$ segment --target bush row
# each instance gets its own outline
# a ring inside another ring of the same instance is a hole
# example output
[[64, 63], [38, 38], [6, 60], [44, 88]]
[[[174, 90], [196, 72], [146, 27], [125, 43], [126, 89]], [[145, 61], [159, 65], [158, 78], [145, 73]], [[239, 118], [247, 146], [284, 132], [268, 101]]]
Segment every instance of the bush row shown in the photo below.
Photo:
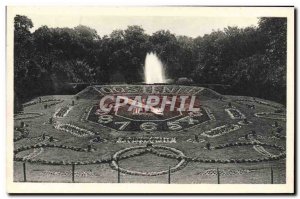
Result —
[[[167, 170], [156, 172], [149, 172], [133, 171], [122, 168], [119, 167], [117, 160], [125, 159], [146, 153], [150, 152], [151, 153], [156, 154], [162, 157], [168, 157], [177, 159], [179, 157], [180, 162], [174, 167], [173, 167], [169, 170], [172, 172], [174, 172], [182, 168], [186, 163], [185, 159], [180, 157], [184, 155], [181, 151], [180, 151], [174, 148], [164, 146], [160, 146], [152, 145], [151, 147], [143, 146], [139, 146], [129, 147], [117, 152], [113, 156], [113, 160], [111, 164], [110, 165], [113, 169], [118, 170], [123, 173], [130, 175], [147, 176], [155, 176], [160, 175], [167, 174], [170, 171]], [[154, 150], [155, 148], [169, 150], [179, 155], [177, 156], [178, 155], [167, 154], [163, 154], [158, 152]], [[131, 150], [135, 150], [138, 149], [146, 149], [142, 151], [137, 153], [124, 156], [121, 157], [121, 153], [122, 154]]]
[[[207, 163], [252, 163], [258, 162], [269, 161], [278, 160], [282, 158], [285, 158], [286, 154], [285, 153], [281, 153], [278, 155], [262, 158], [252, 159], [224, 159], [226, 160], [218, 159], [207, 159], [195, 158], [183, 156], [174, 155], [170, 154], [165, 154], [154, 151], [150, 152], [159, 156], [159, 157], [163, 157], [175, 159], [180, 160], [184, 159], [188, 161], [198, 162]], [[258, 145], [274, 147], [283, 151], [283, 148], [274, 144], [256, 143]], [[253, 145], [253, 143], [244, 143], [240, 142], [242, 143], [231, 143], [226, 145], [231, 146], [236, 146], [249, 145]], [[221, 147], [224, 148], [226, 147]]]
[[82, 128], [79, 127], [72, 124], [68, 124], [68, 123], [66, 124], [59, 124], [55, 126], [56, 129], [68, 132], [77, 137], [84, 137], [94, 135], [96, 134], [86, 129]]
[[[144, 154], [149, 152], [159, 156], [169, 158], [176, 159], [180, 161], [175, 167], [171, 168], [171, 172], [175, 172], [185, 165], [186, 161], [198, 162], [207, 163], [255, 163], [259, 162], [268, 161], [278, 160], [286, 157], [285, 151], [280, 153], [281, 154], [263, 158], [251, 159], [208, 159], [194, 158], [185, 156], [182, 152], [174, 148], [163, 146], [152, 146], [153, 147], [140, 146], [129, 147], [115, 153], [112, 158], [102, 159], [103, 160], [81, 161], [74, 162], [58, 161], [36, 160], [27, 159], [16, 157], [16, 154], [22, 151], [32, 149], [44, 147], [51, 147], [74, 150], [75, 151], [87, 152], [89, 150], [82, 148], [62, 145], [48, 144], [43, 143], [29, 146], [24, 146], [14, 150], [14, 161], [24, 161], [33, 163], [37, 163], [53, 165], [85, 165], [94, 164], [111, 163], [111, 167], [117, 170], [118, 168], [117, 160], [120, 160], [129, 158]], [[215, 149], [219, 149], [228, 147], [232, 146], [255, 145], [274, 147], [282, 151], [284, 151], [283, 147], [279, 146], [275, 144], [271, 144], [252, 142], [239, 142], [237, 143], [230, 143], [222, 145], [215, 147]], [[143, 172], [127, 170], [122, 168], [119, 168], [121, 172], [126, 174], [135, 175], [153, 176], [165, 174], [169, 171], [168, 170], [157, 172]], [[152, 149], [152, 147], [154, 148], [169, 150], [177, 154], [177, 155], [161, 153]], [[131, 150], [135, 150], [137, 149], [145, 149], [145, 150], [129, 155], [121, 156], [122, 154]]]
[[61, 107], [54, 115], [56, 117], [64, 117], [65, 115], [68, 111], [70, 107], [68, 106], [63, 106], [65, 107]]

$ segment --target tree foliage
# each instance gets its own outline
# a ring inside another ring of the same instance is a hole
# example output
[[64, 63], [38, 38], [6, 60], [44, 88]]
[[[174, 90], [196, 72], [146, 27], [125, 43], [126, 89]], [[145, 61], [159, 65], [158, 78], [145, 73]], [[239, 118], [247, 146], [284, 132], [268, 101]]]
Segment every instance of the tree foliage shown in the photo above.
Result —
[[34, 31], [30, 31], [34, 24], [28, 17], [16, 15], [14, 23], [14, 55], [15, 103], [19, 104], [35, 96], [46, 94], [54, 94], [67, 83], [92, 83], [99, 84], [116, 82], [129, 83], [143, 82], [143, 75], [144, 62], [147, 52], [155, 52], [163, 62], [167, 77], [176, 80], [182, 77], [191, 78], [196, 84], [222, 84], [231, 85], [230, 92], [239, 95], [250, 95], [269, 99], [285, 103], [286, 75], [286, 51], [287, 23], [286, 18], [260, 18], [258, 26], [242, 28], [230, 27], [194, 38], [174, 34], [167, 30], [160, 30], [150, 35], [146, 34], [143, 28], [139, 26], [129, 26], [124, 30], [114, 30], [110, 35], [106, 35], [101, 38], [94, 29], [81, 25], [74, 28], [50, 28], [46, 26], [39, 27]]

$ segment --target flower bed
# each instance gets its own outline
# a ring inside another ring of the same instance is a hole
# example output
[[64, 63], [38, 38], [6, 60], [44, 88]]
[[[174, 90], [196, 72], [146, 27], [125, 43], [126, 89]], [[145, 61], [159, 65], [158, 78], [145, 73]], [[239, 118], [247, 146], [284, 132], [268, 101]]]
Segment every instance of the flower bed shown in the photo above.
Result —
[[83, 137], [92, 136], [96, 134], [92, 132], [83, 128], [78, 127], [72, 124], [57, 124], [55, 127], [56, 129], [64, 131], [69, 133], [77, 137]]
[[67, 106], [65, 106], [60, 108], [54, 113], [54, 117], [60, 117], [61, 118], [66, 116], [71, 109], [71, 107]]
[[119, 137], [116, 142], [117, 143], [130, 143], [137, 144], [154, 143], [176, 143], [176, 138], [174, 137], [170, 138], [164, 137]]
[[216, 120], [215, 117], [209, 108], [205, 107], [202, 108], [206, 111], [206, 112], [208, 116], [210, 119], [210, 120], [215, 121]]
[[[45, 170], [47, 171], [42, 171], [42, 175], [45, 175], [46, 177], [53, 176], [64, 176], [62, 177], [72, 176], [72, 171], [62, 171], [64, 172], [58, 171], [51, 171]], [[94, 173], [91, 171], [75, 171], [74, 174], [75, 177], [101, 177], [101, 175], [98, 175]]]
[[256, 117], [269, 119], [280, 120], [286, 121], [286, 116], [285, 114], [270, 112], [259, 112], [261, 113], [256, 113], [254, 114]]
[[243, 119], [242, 121], [239, 121], [238, 124], [243, 125], [248, 125], [253, 123], [250, 121], [246, 121], [246, 123]]
[[279, 134], [281, 133], [275, 133], [273, 137], [273, 138], [285, 140], [286, 138], [286, 136], [284, 135]]
[[220, 126], [212, 129], [208, 131], [203, 132], [201, 135], [208, 137], [217, 137], [228, 133], [239, 129], [241, 128], [241, 126], [234, 124], [225, 124], [227, 125]]
[[244, 114], [241, 113], [238, 109], [232, 108], [228, 108], [224, 110], [229, 114], [229, 115], [231, 118], [232, 119], [244, 119], [246, 118]]
[[52, 106], [63, 102], [63, 100], [59, 99], [48, 99], [46, 100], [42, 100], [41, 102], [38, 100], [33, 101], [26, 103], [22, 105], [23, 107], [23, 108], [34, 105], [40, 103], [53, 102], [55, 102], [47, 106]]
[[89, 142], [92, 143], [104, 143], [108, 141], [105, 139], [96, 137], [96, 138], [91, 139]]
[[[251, 159], [230, 159], [220, 160], [222, 159], [208, 160], [198, 159], [195, 161], [200, 161], [206, 163], [212, 163], [211, 161], [222, 163], [251, 163], [267, 161], [271, 161], [278, 160], [284, 158], [285, 158], [286, 155], [283, 147], [280, 146], [275, 144], [270, 144], [258, 142], [254, 141], [255, 142], [241, 142], [222, 144], [211, 148], [217, 150], [217, 149], [221, 149], [229, 147], [240, 146], [254, 146], [258, 147], [258, 145], [261, 151], [261, 147], [266, 146], [275, 148], [281, 152], [278, 155], [268, 154], [268, 157], [263, 158]], [[264, 153], [265, 155], [265, 151], [264, 149]]]
[[86, 107], [84, 112], [81, 117], [81, 121], [85, 122], [88, 121], [89, 121], [88, 118], [91, 111], [93, 107], [87, 106], [89, 107]]
[[274, 155], [265, 150], [263, 146], [259, 145], [254, 145], [253, 147], [255, 151], [256, 151], [264, 156], [270, 157], [274, 156]]
[[201, 143], [207, 141], [203, 139], [198, 139], [198, 141], [194, 139], [190, 138], [191, 139], [186, 140], [186, 142], [197, 143]]
[[40, 155], [40, 154], [44, 152], [44, 148], [35, 148], [32, 153], [31, 153], [28, 155], [23, 157], [22, 159], [25, 160], [31, 160], [36, 157]]
[[[117, 152], [110, 158], [87, 161], [53, 161], [43, 160], [41, 159], [35, 160], [28, 158], [22, 158], [16, 156], [19, 152], [32, 149], [49, 148], [55, 148], [68, 149], [73, 150], [79, 152], [87, 152], [90, 150], [83, 148], [70, 146], [51, 144], [53, 143], [42, 143], [29, 146], [23, 146], [15, 150], [14, 151], [14, 161], [28, 162], [32, 163], [36, 163], [50, 165], [83, 165], [98, 164], [111, 163], [110, 165], [113, 169], [118, 170], [123, 173], [131, 175], [154, 176], [166, 174], [170, 171], [169, 170], [165, 170], [156, 172], [146, 172], [134, 171], [119, 167], [118, 161], [129, 158], [149, 153], [162, 157], [174, 159], [178, 160], [178, 164], [170, 168], [171, 173], [177, 171], [183, 168], [189, 161], [193, 162], [208, 163], [219, 163], [223, 164], [234, 163], [253, 163], [278, 160], [286, 157], [286, 155], [283, 147], [275, 144], [270, 144], [255, 142], [238, 142], [234, 143], [230, 143], [218, 145], [212, 148], [213, 150], [222, 149], [227, 147], [242, 146], [266, 146], [276, 148], [281, 152], [277, 155], [274, 155], [262, 158], [250, 159], [208, 159], [193, 157], [189, 157], [185, 156], [183, 152], [177, 149], [171, 147], [155, 145], [151, 146], [139, 146], [129, 147], [121, 150]], [[172, 154], [163, 153], [154, 149], [161, 149], [172, 152]], [[126, 155], [125, 153], [133, 150], [138, 150], [138, 152]]]
[[[224, 170], [219, 170], [219, 175], [224, 176], [237, 175], [241, 175], [247, 173], [255, 172], [257, 170], [253, 169], [228, 169]], [[218, 175], [217, 169], [204, 169], [206, 170], [197, 173], [197, 175], [215, 176]]]
[[73, 162], [65, 161], [49, 161], [40, 159], [36, 160], [33, 160], [29, 158], [23, 157], [25, 158], [16, 157], [16, 156], [19, 152], [28, 150], [32, 149], [51, 148], [56, 148], [67, 149], [79, 152], [88, 152], [88, 149], [77, 147], [61, 145], [49, 144], [43, 143], [38, 144], [29, 146], [24, 146], [14, 150], [14, 161], [19, 161], [26, 162], [43, 164], [50, 165], [73, 165], [71, 164], [78, 165], [82, 165], [99, 164], [111, 162], [111, 159], [103, 159], [88, 161], [77, 161]]
[[19, 113], [14, 115], [14, 120], [18, 120], [33, 119], [39, 117], [43, 115], [42, 113], [31, 112], [28, 112], [24, 113]]
[[271, 104], [267, 102], [260, 100], [252, 99], [254, 100], [246, 99], [239, 99], [234, 101], [240, 104], [242, 104], [239, 102], [251, 102], [251, 103], [255, 102], [255, 103], [267, 106], [274, 108], [282, 108], [282, 106]]

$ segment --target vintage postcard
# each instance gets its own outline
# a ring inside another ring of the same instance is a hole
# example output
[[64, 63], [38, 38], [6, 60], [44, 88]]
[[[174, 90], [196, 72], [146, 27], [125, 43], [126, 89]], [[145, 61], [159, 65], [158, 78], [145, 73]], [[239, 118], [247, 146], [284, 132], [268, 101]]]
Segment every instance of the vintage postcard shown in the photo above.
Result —
[[12, 193], [224, 193], [294, 193], [295, 168], [294, 163], [294, 7], [85, 7], [7, 6], [7, 192]]

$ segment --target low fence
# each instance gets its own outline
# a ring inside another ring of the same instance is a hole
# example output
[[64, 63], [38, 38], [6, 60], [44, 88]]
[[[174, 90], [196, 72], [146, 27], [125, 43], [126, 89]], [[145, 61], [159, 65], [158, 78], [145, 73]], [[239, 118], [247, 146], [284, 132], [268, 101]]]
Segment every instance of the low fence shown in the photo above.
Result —
[[199, 184], [285, 184], [285, 167], [280, 165], [280, 166], [254, 167], [244, 166], [246, 167], [236, 167], [232, 168], [226, 167], [204, 167], [188, 170], [187, 169], [176, 172], [171, 172], [170, 167], [165, 168], [170, 171], [163, 175], [155, 176], [140, 176], [124, 174], [119, 169], [113, 170], [108, 163], [99, 165], [77, 165], [73, 164], [69, 165], [48, 165], [36, 163], [24, 162], [14, 162], [14, 182], [54, 182], [77, 183], [86, 183], [90, 182], [99, 183], [162, 183], [166, 184], [175, 183], [190, 184], [188, 183]]
[[[41, 160], [43, 159], [34, 160], [28, 157], [24, 158], [16, 156], [20, 152], [32, 149], [49, 148], [69, 149], [74, 151], [85, 152], [90, 152], [94, 150], [90, 147], [84, 148], [70, 146], [50, 144], [39, 144], [28, 146], [22, 146], [14, 151], [14, 167], [15, 181], [46, 182], [104, 182], [108, 183], [119, 182], [163, 183], [205, 183], [209, 184], [216, 183], [220, 184], [239, 183], [245, 184], [249, 183], [260, 184], [285, 183], [285, 166], [284, 162], [278, 162], [274, 163], [274, 161], [284, 160], [286, 155], [283, 147], [274, 144], [270, 144], [254, 142], [239, 142], [217, 145], [212, 149], [220, 149], [228, 147], [249, 145], [274, 147], [279, 150], [279, 154], [259, 158], [249, 159], [239, 158], [241, 159], [209, 159], [185, 156], [182, 152], [177, 149], [171, 147], [152, 145], [128, 147], [115, 153], [113, 156], [95, 160], [73, 162], [62, 160]], [[177, 166], [169, 167], [168, 163], [163, 163], [160, 167], [158, 171], [153, 169], [157, 169], [156, 165], [149, 165], [151, 171], [146, 171], [145, 168], [137, 168], [133, 169], [134, 165], [127, 165], [131, 170], [119, 166], [119, 161], [150, 153], [159, 157], [171, 159], [178, 161]], [[130, 154], [124, 155], [125, 152], [143, 149], [143, 150]], [[172, 153], [163, 153], [156, 150], [162, 150], [171, 151]], [[274, 169], [276, 170], [274, 175]]]

